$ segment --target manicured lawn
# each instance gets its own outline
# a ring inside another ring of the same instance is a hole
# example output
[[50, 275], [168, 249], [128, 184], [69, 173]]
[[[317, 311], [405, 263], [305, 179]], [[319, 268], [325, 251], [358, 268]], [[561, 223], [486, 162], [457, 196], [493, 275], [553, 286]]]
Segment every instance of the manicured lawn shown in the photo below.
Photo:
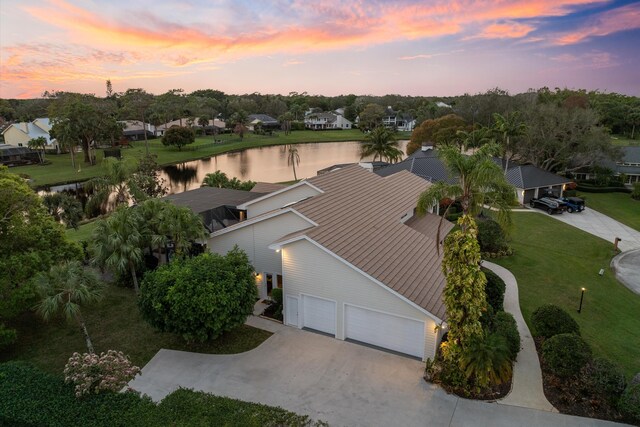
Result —
[[[551, 303], [564, 308], [580, 325], [582, 335], [591, 346], [595, 354], [609, 359], [621, 365], [628, 377], [640, 371], [640, 298], [617, 281], [608, 267], [613, 254], [610, 243], [542, 214], [534, 213], [513, 213], [514, 225], [511, 236], [514, 256], [495, 261], [510, 270], [518, 280], [520, 304], [525, 319], [531, 328], [530, 318], [533, 311], [542, 304]], [[577, 313], [581, 287], [587, 288], [581, 314]], [[605, 275], [601, 277], [597, 273], [601, 267], [605, 269]]]
[[613, 218], [626, 225], [640, 231], [640, 202], [631, 198], [630, 194], [626, 193], [582, 193], [578, 196], [585, 199], [586, 206]]
[[[109, 285], [103, 302], [83, 310], [89, 332], [97, 353], [111, 349], [119, 350], [129, 355], [135, 364], [142, 367], [162, 348], [216, 354], [230, 354], [243, 352], [254, 348], [271, 336], [269, 332], [243, 325], [212, 342], [198, 345], [188, 345], [179, 337], [173, 334], [157, 332], [142, 319], [137, 308], [135, 295], [132, 290]], [[0, 362], [12, 359], [29, 361], [44, 370], [52, 373], [61, 375], [66, 362], [73, 352], [86, 352], [86, 347], [78, 326], [60, 320], [47, 323], [42, 322], [35, 314], [27, 313], [12, 324], [19, 332], [18, 342], [7, 351], [0, 353]]]
[[68, 239], [75, 242], [88, 241], [90, 238], [97, 224], [97, 220], [92, 220], [92, 221], [80, 225], [77, 230], [70, 228], [66, 229], [66, 235]]
[[[158, 156], [157, 160], [160, 165], [164, 165], [208, 157], [230, 151], [264, 146], [303, 143], [318, 142], [331, 142], [363, 140], [365, 135], [359, 130], [313, 131], [293, 131], [289, 136], [281, 132], [273, 136], [246, 134], [243, 140], [232, 134], [225, 134], [215, 136], [223, 143], [213, 143], [213, 136], [201, 137], [197, 138], [195, 143], [185, 147], [180, 151], [173, 147], [166, 147], [162, 144], [160, 139], [149, 140], [150, 152]], [[82, 161], [82, 155], [76, 155], [77, 164], [75, 170], [71, 164], [70, 154], [58, 155], [47, 155], [46, 159], [52, 163], [45, 166], [31, 165], [12, 168], [12, 172], [27, 175], [32, 179], [32, 186], [36, 187], [85, 180], [104, 174], [100, 166], [103, 156], [102, 150], [97, 150], [96, 155], [98, 164], [94, 166], [85, 165]], [[122, 148], [123, 157], [138, 159], [145, 154], [145, 141], [137, 141], [129, 148]], [[404, 132], [398, 135], [399, 138], [410, 138], [410, 133]]]

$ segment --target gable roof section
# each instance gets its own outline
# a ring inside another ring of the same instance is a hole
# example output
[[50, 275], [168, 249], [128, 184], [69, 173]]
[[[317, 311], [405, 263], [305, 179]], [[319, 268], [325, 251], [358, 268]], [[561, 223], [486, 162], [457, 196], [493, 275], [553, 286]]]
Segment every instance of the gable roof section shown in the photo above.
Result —
[[256, 120], [261, 122], [264, 124], [275, 124], [279, 123], [278, 120], [272, 117], [265, 114], [252, 114], [248, 116], [249, 121], [252, 122], [256, 121]]
[[439, 222], [439, 216], [428, 215], [416, 221], [423, 225], [426, 233], [401, 222], [402, 216], [414, 209], [418, 197], [430, 184], [426, 181], [406, 171], [383, 178], [356, 165], [308, 179], [311, 183], [325, 192], [297, 203], [291, 207], [319, 225], [292, 233], [278, 240], [274, 245], [305, 238], [321, 246], [349, 264], [413, 303], [438, 319], [444, 319], [445, 311], [442, 296], [445, 280], [441, 270], [442, 255], [437, 254], [435, 236], [429, 235], [435, 226], [426, 227], [426, 223]]
[[295, 184], [288, 186], [286, 186], [280, 189], [267, 194], [262, 195], [262, 196], [255, 199], [249, 201], [238, 206], [239, 209], [247, 209], [247, 206], [285, 192], [296, 188], [305, 185], [311, 187], [320, 193], [324, 192], [322, 190], [312, 184], [307, 180], [302, 180]]
[[268, 194], [269, 193], [280, 190], [286, 188], [286, 185], [270, 183], [262, 182], [257, 182], [255, 186], [250, 190], [251, 192]]

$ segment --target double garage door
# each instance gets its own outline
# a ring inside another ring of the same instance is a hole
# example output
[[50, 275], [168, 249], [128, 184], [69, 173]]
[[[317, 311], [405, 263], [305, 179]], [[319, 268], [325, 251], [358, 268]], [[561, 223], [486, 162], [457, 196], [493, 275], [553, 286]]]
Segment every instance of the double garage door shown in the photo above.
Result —
[[[406, 354], [422, 359], [424, 355], [425, 339], [424, 322], [397, 316], [351, 305], [344, 304], [344, 328], [345, 338]], [[336, 313], [336, 302], [311, 296], [303, 295], [303, 326], [315, 330], [330, 334], [335, 336], [337, 320]]]

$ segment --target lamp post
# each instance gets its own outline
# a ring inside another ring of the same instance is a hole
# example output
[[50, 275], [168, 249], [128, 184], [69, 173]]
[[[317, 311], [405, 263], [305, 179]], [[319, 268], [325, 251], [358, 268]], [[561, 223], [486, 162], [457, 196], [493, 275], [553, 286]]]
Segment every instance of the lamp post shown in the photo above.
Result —
[[581, 313], [581, 310], [583, 301], [584, 293], [586, 289], [584, 287], [582, 288], [581, 289], [581, 295], [579, 307], [577, 311], [579, 313]]

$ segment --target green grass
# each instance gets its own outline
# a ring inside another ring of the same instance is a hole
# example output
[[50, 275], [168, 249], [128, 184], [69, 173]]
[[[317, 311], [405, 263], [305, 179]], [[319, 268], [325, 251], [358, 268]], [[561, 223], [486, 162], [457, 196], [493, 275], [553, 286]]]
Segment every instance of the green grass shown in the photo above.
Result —
[[578, 195], [585, 199], [586, 206], [610, 217], [636, 230], [640, 231], [640, 202], [631, 198], [630, 194], [626, 193], [619, 193], [582, 193]]
[[80, 225], [77, 230], [70, 228], [66, 229], [66, 235], [68, 239], [74, 242], [89, 241], [92, 234], [97, 224], [97, 220], [93, 220], [91, 221]]
[[612, 135], [611, 137], [611, 141], [613, 145], [620, 146], [635, 146], [640, 145], [640, 139], [636, 139], [637, 137], [633, 139], [628, 138], [627, 136], [619, 135]]
[[[83, 312], [96, 352], [100, 352], [112, 349], [119, 350], [130, 356], [134, 364], [142, 367], [162, 348], [216, 354], [231, 354], [243, 352], [253, 349], [271, 336], [269, 332], [243, 325], [223, 335], [214, 341], [202, 344], [186, 345], [182, 339], [174, 334], [157, 332], [141, 318], [136, 302], [136, 297], [132, 290], [109, 285], [103, 301], [91, 307], [83, 308]], [[65, 363], [74, 351], [86, 352], [84, 341], [77, 325], [68, 323], [61, 319], [47, 323], [43, 322], [34, 313], [27, 313], [10, 324], [18, 330], [18, 341], [5, 352], [0, 352], [0, 361], [16, 359], [30, 362], [44, 370], [61, 376]]]
[[[513, 256], [495, 261], [515, 274], [518, 283], [521, 309], [525, 319], [531, 329], [530, 317], [533, 311], [542, 304], [551, 303], [559, 306], [566, 310], [580, 325], [582, 335], [591, 346], [595, 355], [603, 356], [620, 365], [629, 377], [640, 371], [640, 297], [618, 282], [608, 267], [613, 253], [610, 243], [542, 214], [534, 213], [513, 213], [514, 225], [511, 244], [515, 252]], [[577, 313], [581, 287], [587, 288], [581, 314]], [[597, 274], [601, 267], [605, 269], [604, 277]]]
[[[198, 137], [195, 143], [185, 147], [180, 151], [174, 147], [165, 147], [159, 139], [148, 140], [150, 152], [158, 156], [157, 160], [160, 165], [164, 165], [204, 158], [227, 152], [257, 147], [277, 145], [303, 143], [353, 141], [363, 140], [365, 135], [358, 130], [316, 131], [304, 130], [306, 131], [293, 131], [289, 136], [282, 133], [273, 136], [246, 134], [243, 140], [233, 134], [222, 134], [215, 137], [223, 142], [215, 144], [212, 136]], [[45, 165], [31, 165], [12, 168], [12, 172], [25, 175], [32, 179], [32, 186], [37, 187], [86, 180], [103, 174], [103, 169], [99, 166], [103, 158], [103, 150], [97, 150], [96, 156], [98, 165], [92, 166], [84, 165], [82, 154], [76, 155], [77, 166], [74, 170], [71, 164], [71, 158], [69, 154], [59, 155], [47, 155], [46, 159], [52, 163]], [[145, 144], [143, 140], [132, 143], [132, 147], [122, 149], [122, 153], [125, 158], [140, 159], [145, 153]], [[411, 134], [404, 132], [397, 136], [401, 138], [408, 138]]]

